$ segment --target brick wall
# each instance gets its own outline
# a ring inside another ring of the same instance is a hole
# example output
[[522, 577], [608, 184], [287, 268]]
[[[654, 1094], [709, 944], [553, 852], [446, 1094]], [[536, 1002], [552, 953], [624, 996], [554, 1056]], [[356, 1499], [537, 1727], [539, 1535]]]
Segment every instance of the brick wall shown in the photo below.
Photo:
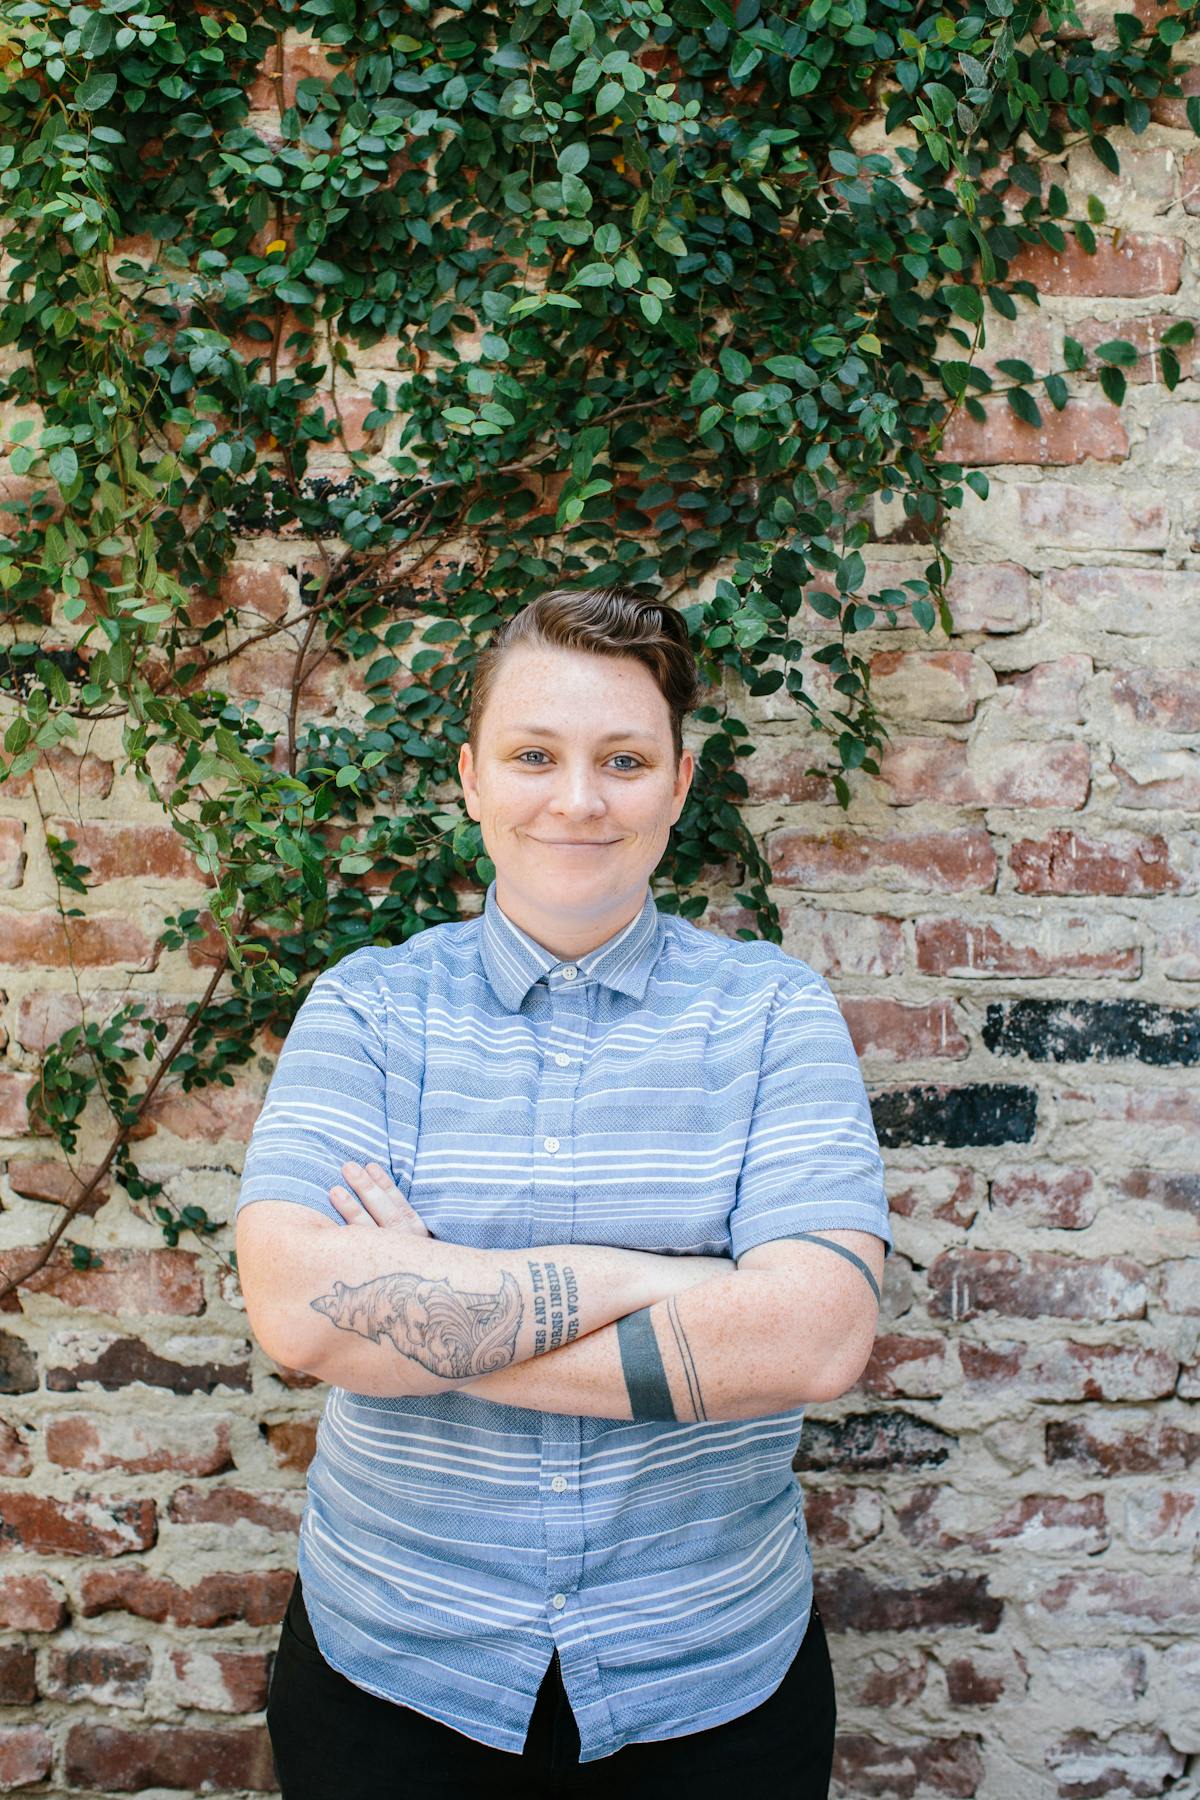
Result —
[[[1150, 367], [1119, 415], [1096, 393], [1034, 431], [997, 409], [987, 430], [957, 427], [955, 454], [992, 466], [993, 496], [951, 519], [955, 634], [880, 636], [873, 651], [876, 687], [894, 734], [879, 781], [860, 785], [848, 817], [809, 775], [810, 739], [783, 703], [727, 697], [756, 732], [751, 817], [768, 845], [790, 951], [827, 973], [844, 1005], [871, 1086], [890, 1171], [896, 1235], [877, 1352], [857, 1392], [813, 1414], [799, 1459], [841, 1695], [840, 1791], [851, 1796], [979, 1796], [979, 1800], [1200, 1793], [1200, 1579], [1194, 1569], [1200, 1525], [1200, 1284], [1196, 1282], [1200, 1028], [1200, 662], [1200, 390], [1191, 376], [1169, 396]], [[104, 1260], [91, 1274], [56, 1262], [0, 1323], [0, 1786], [49, 1792], [270, 1791], [273, 1779], [261, 1713], [321, 1394], [253, 1350], [234, 1283], [205, 1249], [170, 1249], [120, 1196], [79, 1229]], [[80, 920], [58, 922], [30, 782], [3, 791], [0, 827], [0, 1260], [44, 1236], [73, 1185], [24, 1116], [34, 1059], [87, 1006], [94, 1017], [132, 988], [169, 1020], [206, 980], [202, 954], [156, 955], [155, 922], [196, 892], [175, 840], [115, 771], [116, 742], [103, 725], [41, 786], [48, 817], [83, 815], [79, 854], [97, 880]], [[1178, 103], [1165, 103], [1116, 182], [1079, 150], [1069, 162], [1074, 201], [1097, 190], [1122, 233], [1114, 250], [1031, 261], [1043, 309], [993, 333], [988, 352], [1053, 366], [1061, 337], [1154, 339], [1169, 319], [1196, 314], [1200, 161]], [[160, 1097], [138, 1155], [176, 1201], [230, 1215], [241, 1153], [271, 1065], [266, 1056], [233, 1091]], [[294, 598], [295, 544], [247, 541], [232, 575], [241, 603], [275, 617]], [[871, 569], [904, 578], [924, 559], [881, 508]], [[740, 920], [729, 891], [715, 891], [711, 923], [730, 931]], [[333, 682], [308, 702], [323, 712], [340, 704]]]

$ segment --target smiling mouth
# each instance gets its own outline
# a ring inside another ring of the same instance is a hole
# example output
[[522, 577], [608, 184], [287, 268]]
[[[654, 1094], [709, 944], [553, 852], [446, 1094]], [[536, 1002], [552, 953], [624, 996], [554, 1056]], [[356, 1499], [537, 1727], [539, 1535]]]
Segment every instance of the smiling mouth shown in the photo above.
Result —
[[608, 847], [619, 840], [534, 840], [540, 843], [554, 847], [595, 848]]

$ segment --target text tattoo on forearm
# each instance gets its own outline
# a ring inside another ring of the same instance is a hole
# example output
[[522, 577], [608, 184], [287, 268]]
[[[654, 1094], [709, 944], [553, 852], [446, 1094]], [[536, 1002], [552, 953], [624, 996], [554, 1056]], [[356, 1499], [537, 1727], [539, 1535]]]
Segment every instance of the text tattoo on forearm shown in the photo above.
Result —
[[[354, 1287], [337, 1281], [332, 1292], [318, 1297], [310, 1304], [338, 1329], [353, 1332], [376, 1344], [386, 1337], [398, 1351], [441, 1378], [461, 1380], [492, 1373], [512, 1365], [525, 1309], [520, 1287], [513, 1273], [502, 1270], [500, 1291], [488, 1294], [457, 1288], [448, 1280], [427, 1278], [411, 1271], [395, 1271]], [[578, 1287], [573, 1269], [555, 1264], [527, 1261], [534, 1305], [534, 1356], [573, 1340], [579, 1333]]]

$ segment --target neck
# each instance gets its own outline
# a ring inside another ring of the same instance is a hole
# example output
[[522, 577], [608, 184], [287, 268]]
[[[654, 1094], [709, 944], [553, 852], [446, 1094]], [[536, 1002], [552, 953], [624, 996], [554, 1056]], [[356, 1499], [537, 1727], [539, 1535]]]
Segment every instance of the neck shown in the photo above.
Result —
[[496, 875], [495, 901], [507, 918], [550, 954], [560, 961], [575, 961], [609, 941], [637, 917], [645, 903], [646, 889], [636, 896], [623, 896], [607, 910], [579, 918], [565, 917], [559, 912], [549, 913], [540, 908], [525, 895], [511, 892]]

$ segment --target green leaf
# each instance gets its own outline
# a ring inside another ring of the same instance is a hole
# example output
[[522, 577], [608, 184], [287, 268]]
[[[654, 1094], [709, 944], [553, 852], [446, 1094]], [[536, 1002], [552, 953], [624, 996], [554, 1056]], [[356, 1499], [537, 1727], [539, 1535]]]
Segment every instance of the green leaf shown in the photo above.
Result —
[[1064, 356], [1068, 371], [1074, 373], [1082, 371], [1086, 367], [1087, 357], [1084, 347], [1081, 342], [1068, 335], [1063, 340]]
[[1047, 396], [1057, 411], [1061, 411], [1067, 403], [1069, 396], [1067, 385], [1062, 376], [1057, 373], [1050, 373], [1044, 379], [1044, 385]]
[[983, 301], [978, 289], [964, 285], [949, 285], [940, 290], [941, 295], [952, 312], [970, 323], [979, 323], [983, 316]]
[[1113, 404], [1120, 406], [1126, 395], [1126, 378], [1118, 367], [1106, 366], [1100, 370], [1100, 384], [1104, 393]]
[[97, 110], [109, 104], [117, 90], [117, 77], [114, 73], [97, 71], [91, 74], [76, 88], [74, 96], [75, 102], [79, 107], [87, 111]]
[[48, 461], [51, 474], [60, 487], [67, 488], [75, 481], [79, 471], [78, 459], [75, 450], [68, 445], [51, 452]]
[[737, 188], [726, 182], [721, 188], [721, 194], [727, 209], [740, 217], [749, 218], [751, 214], [750, 206], [744, 195]]
[[1096, 346], [1095, 354], [1100, 361], [1127, 368], [1137, 363], [1139, 354], [1135, 345], [1126, 340], [1116, 339], [1106, 341]]
[[1168, 391], [1173, 391], [1181, 379], [1182, 373], [1179, 360], [1173, 351], [1167, 347], [1159, 351], [1164, 383]]
[[1019, 387], [1010, 391], [1007, 396], [1010, 408], [1021, 421], [1034, 427], [1040, 427], [1042, 423], [1042, 416], [1035, 400], [1025, 389]]
[[1195, 327], [1191, 320], [1181, 319], [1171, 324], [1162, 334], [1161, 341], [1163, 345], [1176, 347], [1192, 343], [1195, 336]]

